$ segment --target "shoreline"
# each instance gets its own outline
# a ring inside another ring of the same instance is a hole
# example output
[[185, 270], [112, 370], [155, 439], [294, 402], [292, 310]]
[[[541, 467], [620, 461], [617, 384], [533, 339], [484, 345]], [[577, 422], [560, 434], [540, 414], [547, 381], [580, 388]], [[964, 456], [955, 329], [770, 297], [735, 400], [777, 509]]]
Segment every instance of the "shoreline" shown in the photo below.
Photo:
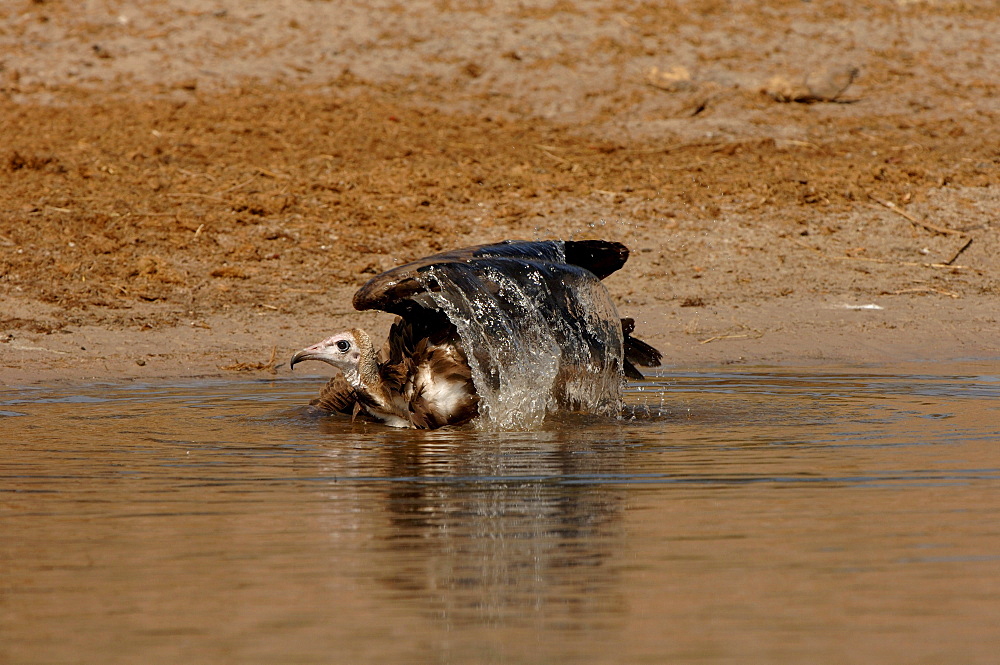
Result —
[[[824, 304], [809, 308], [794, 302], [774, 302], [759, 306], [733, 305], [712, 307], [639, 310], [619, 309], [637, 320], [637, 336], [664, 352], [664, 364], [651, 372], [696, 371], [701, 368], [813, 368], [874, 368], [891, 373], [892, 367], [941, 366], [1000, 363], [1000, 344], [984, 335], [991, 323], [969, 313], [980, 303], [938, 305], [939, 318], [914, 322], [922, 309], [912, 303], [879, 310], [847, 310]], [[199, 326], [177, 326], [146, 330], [113, 330], [91, 326], [48, 334], [20, 333], [2, 344], [5, 365], [0, 372], [0, 387], [5, 390], [37, 386], [114, 382], [291, 378], [286, 360], [297, 350], [338, 329], [362, 325], [377, 337], [385, 334], [392, 315], [360, 312], [337, 315], [335, 325], [323, 325], [325, 317], [311, 316], [296, 320], [237, 320], [227, 317], [209, 317]], [[315, 375], [307, 369], [301, 376]]]

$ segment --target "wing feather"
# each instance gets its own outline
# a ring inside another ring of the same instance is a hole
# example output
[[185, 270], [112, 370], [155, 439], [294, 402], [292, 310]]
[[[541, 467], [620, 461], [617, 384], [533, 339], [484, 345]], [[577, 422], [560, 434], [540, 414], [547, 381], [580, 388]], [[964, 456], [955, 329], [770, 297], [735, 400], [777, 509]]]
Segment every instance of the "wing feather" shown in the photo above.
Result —
[[350, 415], [354, 413], [354, 408], [358, 401], [355, 390], [347, 381], [342, 374], [338, 372], [328, 382], [321, 391], [319, 396], [311, 401], [310, 405], [321, 410], [332, 413], [337, 412]]
[[437, 265], [452, 263], [466, 263], [481, 259], [506, 259], [547, 263], [554, 265], [570, 265], [585, 269], [602, 279], [621, 268], [628, 259], [629, 251], [622, 243], [597, 240], [578, 241], [505, 241], [501, 243], [464, 248], [441, 253], [414, 261], [377, 275], [359, 289], [353, 299], [354, 307], [359, 310], [377, 309], [408, 317], [418, 306], [412, 299], [427, 290], [426, 284], [420, 279], [420, 275]]

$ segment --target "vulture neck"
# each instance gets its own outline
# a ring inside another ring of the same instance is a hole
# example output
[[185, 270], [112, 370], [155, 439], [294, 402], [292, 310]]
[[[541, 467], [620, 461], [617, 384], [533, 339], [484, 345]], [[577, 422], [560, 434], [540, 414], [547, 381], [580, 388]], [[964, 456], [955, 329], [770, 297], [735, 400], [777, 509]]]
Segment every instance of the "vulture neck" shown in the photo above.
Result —
[[350, 331], [354, 337], [359, 350], [359, 359], [357, 365], [344, 370], [344, 375], [348, 382], [356, 389], [371, 393], [381, 388], [381, 382], [376, 354], [374, 348], [368, 335], [360, 329], [355, 329]]
[[344, 371], [344, 377], [361, 397], [367, 411], [378, 418], [398, 427], [410, 427], [411, 423], [406, 413], [399, 408], [390, 389], [383, 378], [375, 350], [368, 335], [362, 330], [355, 328], [352, 332], [358, 346], [359, 358], [357, 365]]

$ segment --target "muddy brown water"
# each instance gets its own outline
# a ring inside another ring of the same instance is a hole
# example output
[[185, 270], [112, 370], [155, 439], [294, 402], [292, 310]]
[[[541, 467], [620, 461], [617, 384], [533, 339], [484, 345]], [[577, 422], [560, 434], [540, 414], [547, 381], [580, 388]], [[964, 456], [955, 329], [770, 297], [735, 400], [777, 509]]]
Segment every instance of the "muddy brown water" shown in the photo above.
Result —
[[534, 432], [402, 431], [307, 416], [299, 406], [317, 391], [319, 379], [9, 388], [0, 393], [0, 663], [861, 663], [997, 663], [1000, 634], [1000, 363], [969, 363], [905, 368], [735, 369], [663, 372], [629, 388], [630, 417], [618, 421], [567, 417]]

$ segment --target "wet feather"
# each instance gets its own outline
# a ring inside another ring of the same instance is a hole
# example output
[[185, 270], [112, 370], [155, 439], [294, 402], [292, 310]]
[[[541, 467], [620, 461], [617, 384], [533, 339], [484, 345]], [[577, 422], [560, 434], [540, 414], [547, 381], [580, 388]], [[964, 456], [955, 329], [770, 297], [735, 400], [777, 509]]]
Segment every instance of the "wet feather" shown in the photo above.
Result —
[[[329, 411], [355, 415], [360, 413], [393, 426], [431, 429], [468, 422], [478, 415], [480, 398], [477, 394], [469, 361], [456, 327], [428, 296], [437, 286], [426, 274], [433, 268], [450, 263], [471, 264], [508, 261], [513, 265], [543, 265], [551, 279], [583, 269], [601, 280], [622, 267], [628, 258], [628, 249], [619, 243], [596, 241], [509, 242], [460, 249], [420, 259], [376, 276], [355, 293], [354, 304], [358, 310], [378, 309], [398, 315], [382, 348], [376, 353], [366, 332], [354, 328], [294, 354], [291, 364], [310, 359], [325, 361], [343, 370], [326, 384], [313, 406]], [[635, 321], [628, 318], [621, 319], [624, 344], [620, 367], [625, 378], [642, 379], [636, 365], [649, 367], [659, 365], [662, 356], [655, 348], [633, 337]], [[555, 302], [543, 303], [547, 315], [572, 317], [581, 315]]]

